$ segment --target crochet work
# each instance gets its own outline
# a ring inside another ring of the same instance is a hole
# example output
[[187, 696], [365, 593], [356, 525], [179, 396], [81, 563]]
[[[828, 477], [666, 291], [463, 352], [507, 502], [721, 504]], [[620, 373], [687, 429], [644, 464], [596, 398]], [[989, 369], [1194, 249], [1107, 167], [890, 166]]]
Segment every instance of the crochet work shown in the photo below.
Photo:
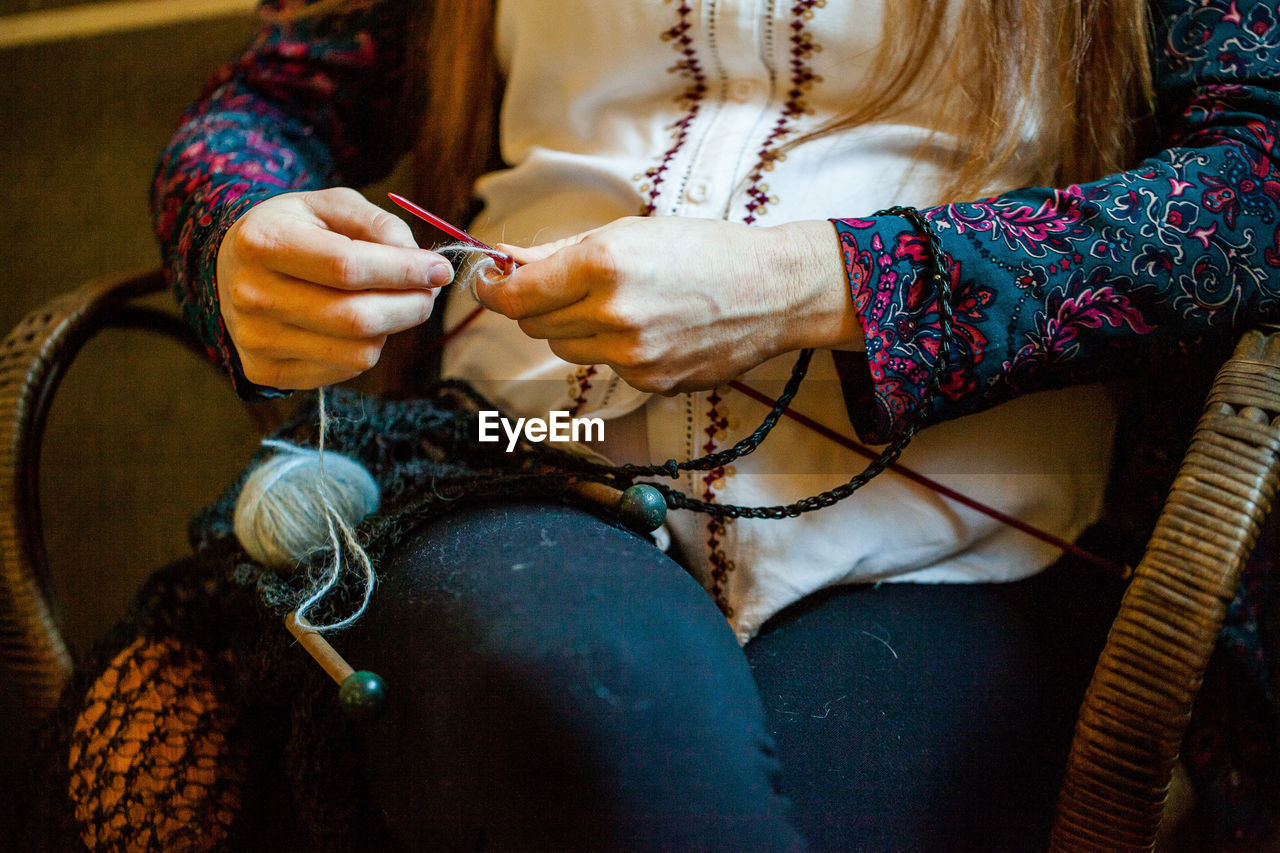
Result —
[[[40, 775], [32, 787], [30, 838], [22, 849], [62, 853], [75, 849], [136, 853], [183, 851], [394, 851], [365, 803], [352, 723], [339, 713], [335, 686], [287, 633], [281, 621], [309, 589], [308, 566], [286, 576], [252, 563], [232, 535], [232, 509], [246, 474], [191, 524], [194, 556], [159, 572], [148, 581], [126, 617], [82, 667], [44, 737]], [[562, 468], [582, 464], [545, 444], [507, 454], [502, 447], [474, 443], [477, 409], [491, 407], [462, 386], [442, 382], [425, 400], [387, 402], [331, 390], [326, 447], [360, 460], [380, 483], [383, 511], [357, 532], [375, 565], [415, 527], [466, 502], [533, 495], [552, 500], [568, 475], [539, 473], [552, 463]], [[312, 611], [316, 620], [331, 621], [348, 613], [360, 594], [354, 579], [336, 589]], [[303, 447], [317, 443], [314, 400], [274, 436]], [[565, 491], [563, 501], [600, 510]], [[325, 556], [317, 555], [310, 569], [319, 570]]]

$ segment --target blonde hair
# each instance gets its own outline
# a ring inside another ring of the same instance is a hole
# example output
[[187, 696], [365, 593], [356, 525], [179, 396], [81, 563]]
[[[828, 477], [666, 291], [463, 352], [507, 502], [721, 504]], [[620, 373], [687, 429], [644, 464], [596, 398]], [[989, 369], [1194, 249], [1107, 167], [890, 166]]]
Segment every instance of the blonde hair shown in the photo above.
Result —
[[[870, 78], [879, 81], [847, 114], [809, 136], [820, 135], [891, 117], [919, 103], [948, 102], [960, 125], [951, 129], [972, 153], [960, 164], [944, 194], [950, 200], [968, 199], [990, 185], [1015, 157], [1024, 157], [1029, 109], [1052, 104], [1034, 113], [1034, 182], [1054, 185], [1092, 180], [1127, 166], [1133, 156], [1136, 121], [1150, 114], [1153, 102], [1147, 0], [966, 0], [950, 22], [950, 0], [896, 0], [892, 13], [884, 15], [883, 34]], [[447, 4], [417, 4], [425, 10], [412, 21], [406, 106], [419, 128], [414, 151], [418, 196], [457, 217], [466, 206], [475, 177], [496, 166], [497, 109], [502, 90], [493, 54], [494, 0], [455, 0]], [[367, 6], [380, 0], [318, 0], [303, 8], [306, 14]]]
[[943, 194], [952, 201], [969, 198], [991, 185], [1015, 157], [1025, 157], [1027, 122], [1037, 125], [1033, 140], [1034, 182], [1055, 185], [1092, 180], [1125, 167], [1133, 156], [1135, 121], [1151, 113], [1153, 101], [1146, 0], [966, 0], [949, 27], [949, 0], [896, 0], [892, 14], [885, 14], [882, 38], [870, 78], [879, 81], [845, 116], [817, 131], [819, 135], [891, 117], [921, 103], [946, 102], [959, 127], [947, 128], [965, 142], [968, 154]]

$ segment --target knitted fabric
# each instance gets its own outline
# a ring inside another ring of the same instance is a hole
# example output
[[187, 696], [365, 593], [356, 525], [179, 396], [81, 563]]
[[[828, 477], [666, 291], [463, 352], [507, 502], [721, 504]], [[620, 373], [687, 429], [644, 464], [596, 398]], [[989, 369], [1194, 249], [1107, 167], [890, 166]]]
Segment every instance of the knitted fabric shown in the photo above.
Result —
[[[282, 617], [303, 598], [325, 557], [286, 576], [250, 561], [232, 534], [232, 510], [248, 471], [193, 521], [190, 532], [194, 555], [150, 577], [125, 618], [84, 662], [42, 738], [42, 762], [32, 786], [25, 850], [62, 852], [77, 849], [147, 853], [163, 851], [393, 851], [364, 799], [353, 724], [339, 713], [336, 686], [285, 631]], [[415, 527], [466, 502], [534, 495], [598, 509], [556, 486], [568, 480], [564, 473], [545, 473], [547, 466], [581, 467], [581, 462], [544, 444], [507, 453], [499, 445], [476, 444], [476, 411], [489, 406], [462, 386], [444, 382], [423, 400], [389, 402], [331, 391], [326, 447], [360, 460], [380, 483], [384, 510], [356, 531], [375, 565]], [[348, 578], [312, 610], [316, 620], [337, 620], [360, 599], [357, 579]], [[302, 446], [316, 445], [316, 405], [311, 400], [274, 437]]]
[[235, 726], [236, 711], [225, 703], [204, 653], [171, 637], [153, 641], [140, 638], [121, 651], [92, 685], [73, 729], [68, 767], [71, 776], [68, 790], [85, 845], [91, 849], [176, 849], [207, 850], [224, 840], [242, 805], [242, 785], [246, 776], [243, 743], [227, 738]]

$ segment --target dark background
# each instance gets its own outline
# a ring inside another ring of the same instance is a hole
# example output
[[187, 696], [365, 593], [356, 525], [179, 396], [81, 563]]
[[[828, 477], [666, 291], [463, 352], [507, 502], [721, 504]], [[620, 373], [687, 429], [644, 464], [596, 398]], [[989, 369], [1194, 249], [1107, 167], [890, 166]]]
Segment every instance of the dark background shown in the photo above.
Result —
[[[233, 58], [249, 40], [253, 24], [248, 0], [212, 19], [134, 25], [140, 3], [97, 4], [108, 12], [116, 32], [78, 33], [73, 22], [40, 10], [71, 5], [67, 0], [0, 0], [0, 207], [0, 335], [55, 295], [91, 279], [158, 265], [147, 212], [148, 185], [155, 160], [183, 108], [216, 66]], [[184, 552], [186, 519], [221, 490], [252, 452], [257, 439], [251, 422], [222, 380], [203, 362], [165, 340], [140, 333], [111, 332], [99, 336], [83, 350], [55, 399], [42, 456], [41, 498], [54, 579], [73, 652], [81, 652], [120, 616], [142, 576]], [[0, 701], [0, 838], [9, 838], [11, 787], [25, 760], [22, 721]]]

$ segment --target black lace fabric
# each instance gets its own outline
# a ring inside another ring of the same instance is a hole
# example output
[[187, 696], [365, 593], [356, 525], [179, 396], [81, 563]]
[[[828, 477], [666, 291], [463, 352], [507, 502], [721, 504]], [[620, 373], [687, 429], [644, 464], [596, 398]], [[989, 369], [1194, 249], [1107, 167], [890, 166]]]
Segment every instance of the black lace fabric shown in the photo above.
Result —
[[68, 792], [82, 840], [88, 849], [141, 851], [208, 850], [225, 840], [242, 804], [247, 761], [242, 740], [230, 737], [237, 717], [204, 652], [170, 637], [152, 641], [138, 638], [115, 656], [91, 686], [72, 730], [68, 760], [69, 781]]

